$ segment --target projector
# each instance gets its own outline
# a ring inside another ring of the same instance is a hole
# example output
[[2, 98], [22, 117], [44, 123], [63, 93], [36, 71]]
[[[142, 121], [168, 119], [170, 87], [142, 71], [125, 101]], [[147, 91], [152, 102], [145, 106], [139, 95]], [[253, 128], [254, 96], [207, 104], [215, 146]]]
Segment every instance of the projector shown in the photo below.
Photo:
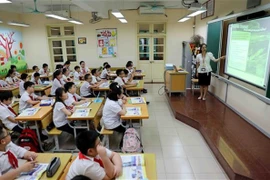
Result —
[[189, 8], [187, 8], [191, 11], [195, 11], [200, 10], [202, 9], [202, 5], [198, 2], [193, 2], [195, 3], [191, 3]]

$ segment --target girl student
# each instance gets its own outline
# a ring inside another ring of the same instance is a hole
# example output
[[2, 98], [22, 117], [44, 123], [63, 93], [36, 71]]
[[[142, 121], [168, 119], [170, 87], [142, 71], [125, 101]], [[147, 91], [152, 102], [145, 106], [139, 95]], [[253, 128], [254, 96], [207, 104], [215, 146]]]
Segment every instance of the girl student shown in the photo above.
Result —
[[53, 74], [53, 81], [51, 89], [51, 96], [55, 96], [55, 92], [57, 88], [61, 87], [65, 87], [63, 86], [65, 83], [62, 79], [62, 71], [60, 70], [56, 70]]

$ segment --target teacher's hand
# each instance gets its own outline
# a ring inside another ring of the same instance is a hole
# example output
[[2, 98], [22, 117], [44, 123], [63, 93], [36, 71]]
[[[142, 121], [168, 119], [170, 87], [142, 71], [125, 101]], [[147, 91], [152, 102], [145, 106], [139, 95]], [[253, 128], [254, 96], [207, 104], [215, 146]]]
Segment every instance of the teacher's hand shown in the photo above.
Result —
[[219, 58], [222, 60], [226, 59], [226, 56], [223, 56]]

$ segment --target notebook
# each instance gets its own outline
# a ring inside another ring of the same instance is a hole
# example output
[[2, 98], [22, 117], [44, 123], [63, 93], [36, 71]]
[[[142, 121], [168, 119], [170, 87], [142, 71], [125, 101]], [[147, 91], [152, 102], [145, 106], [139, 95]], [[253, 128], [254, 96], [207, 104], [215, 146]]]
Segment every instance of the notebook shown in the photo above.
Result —
[[39, 180], [44, 172], [46, 171], [48, 164], [42, 163], [38, 163], [40, 164], [36, 164], [35, 168], [32, 170], [28, 172], [25, 172], [21, 173], [19, 177], [15, 179], [18, 180]]
[[73, 113], [71, 117], [87, 117], [89, 113], [91, 110], [91, 108], [84, 108], [82, 109], [76, 109], [74, 113]]
[[46, 100], [42, 100], [41, 99], [40, 106], [51, 106], [54, 102], [54, 100], [52, 99], [48, 99]]
[[127, 114], [126, 112], [125, 116], [138, 116], [142, 114], [141, 112], [141, 108], [139, 107], [128, 107], [126, 108]]
[[78, 105], [74, 106], [77, 108], [84, 108], [88, 107], [91, 103], [92, 102], [85, 102], [85, 103]]
[[131, 97], [129, 103], [134, 104], [145, 104], [144, 98], [140, 97], [133, 97], [132, 99]]
[[28, 108], [24, 110], [23, 111], [19, 116], [32, 116], [36, 114], [40, 109], [41, 108]]

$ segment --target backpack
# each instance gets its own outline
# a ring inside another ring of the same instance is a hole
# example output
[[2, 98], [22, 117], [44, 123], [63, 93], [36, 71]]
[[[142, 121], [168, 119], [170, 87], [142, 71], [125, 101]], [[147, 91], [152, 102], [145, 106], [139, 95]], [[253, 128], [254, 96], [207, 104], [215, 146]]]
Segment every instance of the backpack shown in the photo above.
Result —
[[136, 129], [132, 128], [128, 128], [125, 132], [124, 134], [123, 141], [122, 152], [125, 153], [142, 153], [143, 151], [143, 147], [141, 142], [140, 137]]
[[20, 136], [19, 135], [18, 144], [19, 146], [24, 148], [29, 151], [40, 152], [39, 144], [37, 136], [35, 131], [29, 128], [25, 128], [22, 132]]

